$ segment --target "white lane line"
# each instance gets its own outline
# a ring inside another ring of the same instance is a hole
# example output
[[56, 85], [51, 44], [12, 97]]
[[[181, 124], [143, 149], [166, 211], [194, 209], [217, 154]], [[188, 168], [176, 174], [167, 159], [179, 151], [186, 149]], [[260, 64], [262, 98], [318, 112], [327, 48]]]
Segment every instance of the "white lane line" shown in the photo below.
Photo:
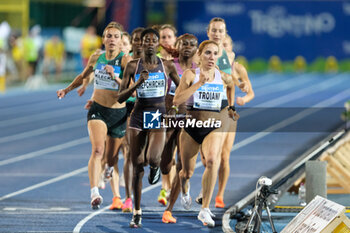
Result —
[[250, 137], [249, 137], [242, 141], [234, 145], [232, 150], [230, 151], [234, 151], [255, 141], [272, 133], [273, 132], [278, 130], [298, 121], [303, 118], [308, 116], [321, 110], [320, 106], [325, 107], [330, 106], [344, 99], [349, 98], [350, 94], [350, 89], [348, 89], [330, 98], [320, 102], [319, 103], [314, 105], [308, 109], [302, 111], [280, 122], [275, 124]]
[[17, 140], [34, 137], [35, 136], [43, 135], [43, 134], [55, 132], [80, 126], [85, 125], [87, 124], [85, 119], [78, 119], [80, 120], [76, 120], [64, 123], [52, 125], [50, 126], [25, 132], [12, 135], [3, 137], [0, 137], [0, 143], [5, 143]]
[[[270, 127], [263, 131], [270, 131], [268, 132], [264, 132], [258, 133], [252, 136], [247, 138], [233, 146], [233, 149], [230, 151], [234, 151], [253, 142], [258, 140], [263, 137], [264, 137], [277, 130], [295, 122], [315, 112], [319, 111], [318, 109], [314, 109], [317, 111], [309, 111], [309, 109], [308, 109], [304, 111], [278, 123]], [[331, 105], [337, 102], [350, 96], [350, 89], [342, 92], [331, 98], [321, 102], [313, 106], [324, 105]], [[109, 208], [107, 207], [106, 207], [102, 209], [89, 215], [83, 219], [77, 224], [73, 230], [73, 233], [79, 233], [84, 224], [95, 216], [101, 213], [107, 209]], [[203, 165], [201, 161], [196, 163], [195, 168], [197, 168], [203, 166]], [[148, 191], [154, 188], [152, 187], [154, 186], [149, 186], [145, 189], [150, 188]], [[159, 185], [160, 187], [160, 182]]]
[[36, 108], [45, 105], [52, 105], [52, 103], [57, 102], [57, 99], [49, 99], [45, 100], [40, 100], [40, 102], [22, 103], [24, 104], [18, 105], [7, 107], [2, 108], [0, 107], [2, 113], [8, 113], [12, 111], [18, 112], [18, 109], [21, 109], [22, 107], [26, 107], [30, 106], [32, 108]]
[[[104, 208], [94, 212], [90, 214], [83, 219], [77, 224], [73, 230], [73, 233], [79, 233], [81, 229], [84, 225], [84, 224], [95, 216], [103, 212], [109, 208], [109, 206], [108, 206]], [[142, 193], [145, 193], [158, 187], [161, 186], [161, 182], [156, 183], [158, 184], [152, 185], [151, 185], [147, 187], [142, 190]]]
[[43, 113], [41, 112], [36, 114], [23, 116], [21, 117], [13, 118], [8, 120], [4, 120], [0, 121], [0, 127], [6, 127], [19, 124], [33, 122], [40, 120], [44, 120], [49, 119], [56, 118], [60, 117], [61, 118], [64, 116], [70, 115], [74, 115], [79, 112], [81, 112], [84, 110], [82, 105], [76, 105], [78, 106], [71, 107]]
[[313, 94], [337, 85], [344, 81], [343, 78], [347, 74], [340, 74], [340, 75], [322, 82], [296, 91], [288, 94], [257, 105], [256, 105], [252, 108], [246, 109], [241, 112], [240, 113], [240, 117], [244, 117], [255, 114], [264, 110], [266, 110], [263, 108], [268, 108], [274, 107], [290, 102], [290, 101], [304, 97], [310, 94]]
[[41, 208], [35, 208], [19, 207], [5, 207], [4, 206], [3, 211], [27, 211], [44, 212], [61, 211], [68, 211], [72, 210], [70, 208], [60, 207], [53, 207], [45, 209]]
[[72, 147], [90, 142], [89, 137], [82, 137], [84, 138], [77, 139], [69, 142], [54, 146], [50, 147], [40, 150], [32, 152], [22, 155], [12, 158], [0, 161], [0, 166], [6, 165], [20, 161], [26, 160], [27, 159], [36, 157], [44, 155], [50, 153], [58, 151]]
[[310, 78], [310, 75], [299, 75], [301, 76], [297, 76], [290, 79], [285, 80], [281, 82], [279, 82], [271, 87], [267, 88], [266, 85], [262, 87], [255, 88], [255, 86], [253, 86], [253, 88], [255, 95], [256, 96], [260, 97], [265, 95], [283, 91], [286, 90], [288, 90], [292, 88], [300, 85], [305, 84], [311, 81], [312, 75]]
[[66, 179], [84, 172], [88, 171], [88, 166], [81, 168], [68, 173], [57, 177], [28, 187], [17, 191], [6, 195], [1, 197], [0, 196], [0, 201], [22, 194], [35, 189], [51, 184], [62, 180]]
[[326, 90], [343, 82], [344, 82], [344, 78], [348, 76], [348, 74], [341, 74], [326, 80], [320, 83], [310, 86], [308, 86], [304, 88], [288, 94], [275, 99], [273, 99], [262, 104], [255, 106], [256, 107], [272, 107], [277, 106], [283, 104], [292, 100], [298, 99], [305, 96], [316, 93]]

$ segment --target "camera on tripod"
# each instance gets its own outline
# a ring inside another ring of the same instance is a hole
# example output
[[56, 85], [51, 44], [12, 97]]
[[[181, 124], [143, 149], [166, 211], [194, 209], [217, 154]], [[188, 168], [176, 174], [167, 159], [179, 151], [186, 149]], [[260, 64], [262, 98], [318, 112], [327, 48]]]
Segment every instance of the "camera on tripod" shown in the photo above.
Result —
[[261, 187], [258, 193], [257, 194], [254, 208], [252, 213], [243, 231], [245, 233], [259, 233], [262, 221], [262, 210], [265, 209], [267, 214], [268, 219], [273, 233], [277, 233], [277, 232], [274, 226], [269, 207], [268, 208], [267, 200], [271, 193], [272, 194], [278, 194], [278, 190], [270, 189], [270, 187], [272, 184], [272, 180], [264, 176], [261, 176], [257, 182]]
[[272, 180], [264, 176], [263, 176], [259, 178], [258, 183], [259, 185], [264, 186], [262, 185], [271, 186], [272, 184]]

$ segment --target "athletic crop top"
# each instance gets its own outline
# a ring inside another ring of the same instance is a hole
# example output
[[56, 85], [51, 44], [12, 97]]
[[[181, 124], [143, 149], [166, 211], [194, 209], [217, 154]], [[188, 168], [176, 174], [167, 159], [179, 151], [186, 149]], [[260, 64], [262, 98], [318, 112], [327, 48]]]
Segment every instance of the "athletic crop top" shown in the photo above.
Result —
[[[167, 86], [167, 78], [162, 60], [157, 56], [158, 62], [157, 67], [151, 70], [148, 70], [149, 74], [148, 79], [143, 82], [136, 90], [137, 94], [137, 97], [141, 103], [148, 105], [154, 103], [165, 102], [165, 97]], [[145, 69], [143, 66], [143, 59], [140, 58], [138, 61], [134, 80], [136, 83], [140, 76], [140, 73]]]
[[[168, 93], [166, 93], [173, 96], [175, 95], [176, 87], [175, 83], [170, 79], [168, 79]], [[181, 78], [184, 71], [184, 69], [183, 71], [180, 65], [179, 60], [178, 58], [174, 58], [174, 63], [176, 67], [177, 71], [178, 74], [180, 78]], [[193, 61], [192, 63], [192, 67], [190, 67], [194, 69], [198, 67], [196, 65]]]
[[114, 78], [109, 75], [104, 68], [107, 65], [112, 65], [114, 69], [114, 73], [115, 77], [119, 77], [119, 75], [121, 72], [121, 61], [124, 54], [123, 52], [120, 52], [117, 57], [111, 60], [107, 60], [105, 55], [106, 53], [101, 54], [98, 59], [94, 67], [94, 88], [96, 89], [100, 89], [113, 90], [117, 91], [119, 90], [119, 86]]
[[[215, 70], [214, 80], [212, 82], [208, 82], [203, 85], [191, 96], [187, 102], [188, 106], [193, 110], [203, 110], [216, 111], [220, 111], [221, 109], [222, 98], [224, 93], [224, 87], [220, 71], [216, 69]], [[199, 82], [200, 72], [200, 68], [195, 68], [195, 77], [193, 83]]]
[[[225, 50], [223, 48], [222, 52], [222, 56], [218, 58], [217, 62], [217, 66], [218, 66], [220, 70], [228, 74], [230, 74], [232, 73], [231, 66], [228, 56]], [[226, 88], [223, 96], [223, 100], [227, 100], [227, 99]]]

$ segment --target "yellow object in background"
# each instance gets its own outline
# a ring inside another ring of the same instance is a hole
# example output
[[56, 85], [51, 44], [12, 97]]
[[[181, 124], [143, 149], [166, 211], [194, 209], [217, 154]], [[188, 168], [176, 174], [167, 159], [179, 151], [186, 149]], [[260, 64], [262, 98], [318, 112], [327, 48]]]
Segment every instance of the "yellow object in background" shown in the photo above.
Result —
[[282, 70], [282, 63], [279, 57], [277, 56], [272, 56], [269, 61], [269, 70], [273, 72], [282, 72], [283, 68]]
[[6, 90], [6, 81], [5, 76], [0, 76], [0, 93], [4, 93]]
[[302, 56], [297, 56], [294, 61], [293, 67], [294, 65], [294, 71], [299, 72], [305, 72], [306, 70], [307, 64], [305, 58]]
[[327, 57], [325, 65], [325, 71], [328, 72], [338, 72], [338, 64], [337, 60], [334, 56], [330, 56], [328, 57]]
[[247, 70], [249, 69], [249, 65], [247, 59], [243, 56], [238, 56], [235, 58], [235, 62], [236, 61], [240, 64], [244, 66]]
[[6, 88], [6, 81], [5, 77], [6, 73], [6, 54], [4, 53], [0, 53], [0, 92], [3, 93], [5, 92]]

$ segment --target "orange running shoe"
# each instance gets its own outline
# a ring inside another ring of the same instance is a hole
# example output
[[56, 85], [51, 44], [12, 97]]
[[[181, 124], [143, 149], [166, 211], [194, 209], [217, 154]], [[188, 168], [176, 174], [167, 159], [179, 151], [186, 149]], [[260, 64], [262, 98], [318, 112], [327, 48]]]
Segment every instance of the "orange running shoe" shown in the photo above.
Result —
[[169, 211], [164, 211], [162, 218], [163, 223], [176, 223], [176, 219], [173, 217], [171, 212]]
[[225, 206], [224, 202], [222, 197], [217, 196], [215, 199], [215, 207], [218, 208], [224, 208]]
[[113, 197], [113, 201], [109, 209], [111, 210], [120, 209], [122, 208], [123, 204], [120, 197]]
[[125, 202], [122, 207], [122, 212], [132, 212], [133, 207], [132, 200], [133, 199], [129, 198], [125, 200]]

